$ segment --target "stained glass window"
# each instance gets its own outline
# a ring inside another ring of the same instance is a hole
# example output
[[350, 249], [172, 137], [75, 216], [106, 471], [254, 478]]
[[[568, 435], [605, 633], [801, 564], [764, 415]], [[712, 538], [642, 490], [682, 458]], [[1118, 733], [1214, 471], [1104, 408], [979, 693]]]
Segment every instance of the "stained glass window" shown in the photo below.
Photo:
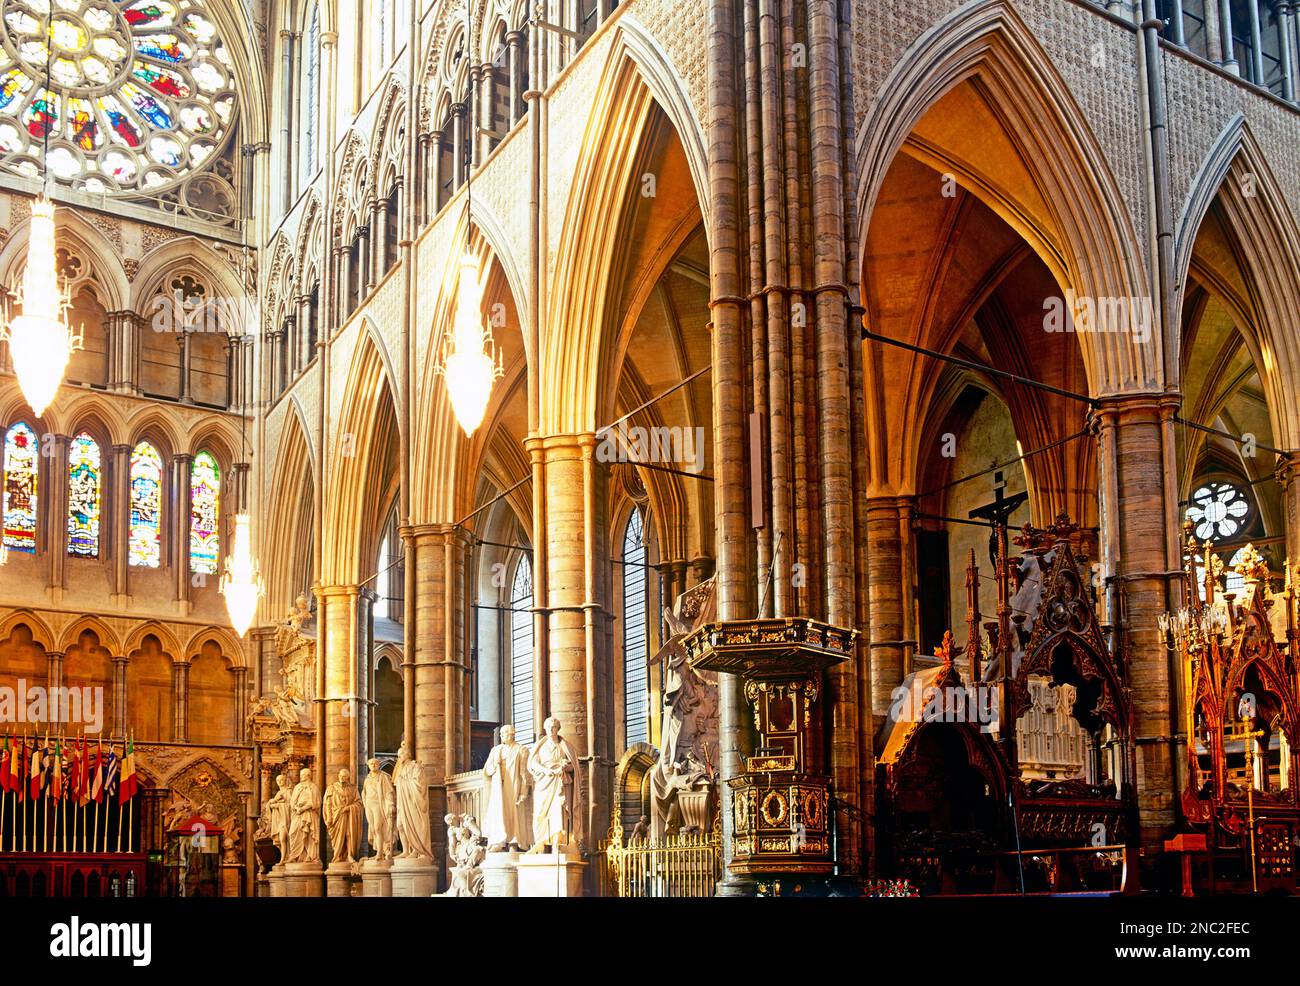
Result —
[[[48, 136], [47, 162], [53, 175], [94, 192], [137, 190], [155, 193], [178, 182], [218, 152], [232, 128], [237, 103], [231, 57], [203, 3], [193, 0], [47, 0], [5, 0], [0, 31], [0, 148], [6, 167], [31, 177], [41, 174], [42, 146]], [[46, 61], [53, 85], [46, 87]]]
[[511, 698], [511, 721], [515, 728], [517, 741], [530, 744], [534, 737], [533, 694], [533, 615], [529, 609], [533, 606], [531, 561], [526, 554], [519, 561], [513, 578], [510, 604], [511, 664], [510, 690]]
[[13, 425], [5, 434], [3, 464], [4, 486], [3, 504], [4, 526], [3, 544], [8, 549], [34, 554], [36, 547], [38, 470], [39, 465], [37, 436], [32, 428], [25, 423], [20, 422]]
[[304, 40], [303, 63], [303, 90], [301, 106], [302, 118], [299, 130], [301, 141], [301, 166], [300, 182], [304, 184], [311, 179], [317, 168], [317, 120], [319, 113], [319, 61], [320, 31], [318, 6], [312, 5]]
[[69, 448], [69, 482], [67, 531], [68, 539], [67, 550], [69, 554], [88, 557], [97, 557], [99, 553], [101, 510], [101, 454], [99, 445], [88, 435], [83, 433], [74, 438]]
[[193, 574], [216, 574], [218, 570], [220, 478], [219, 468], [213, 456], [206, 452], [200, 452], [194, 459], [191, 471], [190, 506], [190, 569]]
[[1227, 481], [1212, 481], [1199, 486], [1193, 494], [1186, 515], [1195, 524], [1195, 535], [1198, 539], [1215, 541], [1235, 535], [1241, 530], [1250, 511], [1250, 505], [1241, 487]]
[[140, 442], [132, 451], [130, 462], [131, 497], [129, 543], [129, 561], [132, 566], [157, 568], [161, 558], [162, 459], [155, 447], [147, 442]]
[[639, 510], [633, 509], [624, 532], [622, 559], [623, 565], [624, 679], [625, 740], [627, 745], [648, 740], [647, 619], [648, 608], [646, 554], [643, 533], [643, 523]]

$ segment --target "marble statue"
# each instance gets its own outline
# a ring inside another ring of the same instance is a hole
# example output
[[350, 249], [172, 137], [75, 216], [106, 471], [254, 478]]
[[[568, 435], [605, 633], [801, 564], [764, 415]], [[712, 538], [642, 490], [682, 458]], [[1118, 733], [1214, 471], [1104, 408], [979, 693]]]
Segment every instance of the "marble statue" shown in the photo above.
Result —
[[323, 805], [323, 819], [328, 830], [332, 852], [331, 862], [353, 863], [360, 850], [362, 826], [363, 805], [347, 768], [339, 770], [336, 781], [331, 784], [325, 794]]
[[[702, 802], [711, 799], [715, 773], [709, 759], [711, 745], [716, 751], [719, 725], [717, 675], [690, 667], [683, 641], [696, 629], [713, 618], [715, 609], [712, 579], [679, 596], [673, 608], [664, 613], [668, 641], [650, 660], [661, 665], [663, 678], [663, 698], [660, 757], [649, 772], [650, 836], [656, 841], [680, 828], [682, 811], [680, 796], [683, 791], [708, 791]], [[683, 783], [682, 773], [690, 776], [690, 784]], [[695, 769], [695, 763], [705, 767], [702, 774]]]
[[529, 757], [528, 768], [534, 780], [533, 811], [533, 835], [535, 842], [529, 853], [541, 853], [548, 847], [558, 850], [581, 843], [581, 775], [577, 756], [571, 744], [560, 735], [561, 721], [552, 715], [544, 721], [544, 736], [536, 742]]
[[320, 840], [319, 835], [321, 800], [320, 788], [311, 780], [311, 770], [305, 767], [300, 770], [298, 783], [294, 786], [290, 795], [289, 853], [286, 861], [292, 863], [320, 863]]
[[450, 813], [443, 817], [447, 826], [450, 886], [444, 896], [469, 897], [483, 896], [483, 876], [480, 868], [487, 852], [482, 834], [473, 816]]
[[500, 729], [501, 742], [492, 748], [483, 769], [486, 784], [487, 800], [483, 829], [490, 851], [505, 851], [511, 848], [527, 850], [529, 843], [526, 804], [531, 778], [528, 767], [529, 750], [515, 740], [515, 731], [513, 725], [505, 724]]
[[373, 853], [371, 858], [392, 859], [395, 830], [396, 796], [392, 778], [380, 768], [380, 762], [376, 757], [367, 760], [368, 774], [363, 787], [363, 798], [368, 829], [368, 837]]
[[280, 852], [281, 863], [288, 860], [288, 834], [290, 815], [290, 791], [288, 779], [282, 772], [276, 776], [277, 791], [263, 806], [262, 817], [266, 819], [266, 829], [273, 843]]
[[396, 815], [397, 833], [402, 849], [396, 858], [421, 858], [432, 859], [433, 855], [430, 842], [428, 789], [422, 764], [410, 756], [404, 739], [400, 745], [394, 773], [396, 793]]

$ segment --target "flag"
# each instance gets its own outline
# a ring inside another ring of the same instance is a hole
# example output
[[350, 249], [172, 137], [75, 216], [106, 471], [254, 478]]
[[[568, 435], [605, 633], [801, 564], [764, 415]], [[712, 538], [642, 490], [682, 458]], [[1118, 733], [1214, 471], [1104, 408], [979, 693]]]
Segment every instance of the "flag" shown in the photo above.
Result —
[[93, 801], [98, 802], [102, 801], [103, 774], [104, 760], [101, 737], [98, 741], [98, 746], [92, 778], [90, 796]]
[[[29, 795], [32, 800], [36, 799], [40, 796], [44, 783], [45, 750], [34, 745], [30, 754], [29, 787]], [[45, 743], [48, 744], [48, 736]]]
[[90, 773], [91, 768], [89, 749], [83, 732], [80, 745], [78, 776], [77, 788], [75, 792], [78, 804], [83, 805], [87, 804], [90, 799], [91, 778]]
[[121, 767], [121, 781], [119, 791], [119, 804], [124, 804], [134, 796], [139, 785], [138, 776], [135, 770], [133, 735], [128, 739], [124, 757]]
[[51, 766], [50, 791], [52, 798], [57, 801], [63, 796], [63, 753], [61, 739], [56, 739], [56, 746]]
[[26, 768], [26, 759], [27, 753], [26, 736], [18, 738], [18, 745], [11, 764], [10, 781], [11, 789], [15, 794], [15, 802], [22, 802], [24, 795]]
[[0, 792], [8, 793], [11, 789], [10, 779], [13, 760], [13, 752], [10, 745], [10, 738], [6, 734], [3, 751], [0, 751]]
[[113, 751], [111, 743], [108, 753], [103, 757], [102, 774], [102, 796], [106, 801], [110, 801], [117, 790], [119, 759]]

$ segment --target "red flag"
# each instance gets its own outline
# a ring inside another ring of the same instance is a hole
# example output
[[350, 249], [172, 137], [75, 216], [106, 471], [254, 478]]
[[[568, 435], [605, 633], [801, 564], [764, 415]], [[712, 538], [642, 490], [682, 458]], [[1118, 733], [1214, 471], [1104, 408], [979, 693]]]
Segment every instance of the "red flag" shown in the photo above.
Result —
[[6, 734], [3, 751], [0, 751], [0, 792], [8, 792], [10, 789], [10, 775], [13, 752], [10, 745], [10, 738]]
[[34, 746], [30, 754], [29, 771], [29, 797], [34, 800], [39, 798], [44, 785], [44, 775], [45, 761], [48, 748], [48, 734], [43, 748]]

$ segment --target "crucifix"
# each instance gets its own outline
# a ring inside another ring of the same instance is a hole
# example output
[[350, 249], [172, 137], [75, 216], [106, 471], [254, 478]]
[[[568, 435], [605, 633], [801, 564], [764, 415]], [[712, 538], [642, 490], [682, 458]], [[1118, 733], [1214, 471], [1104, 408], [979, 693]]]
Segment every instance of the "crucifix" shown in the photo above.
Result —
[[[1010, 618], [1010, 565], [1008, 555], [1007, 523], [1010, 515], [1029, 499], [1026, 491], [1006, 496], [1006, 481], [1003, 471], [997, 470], [994, 474], [994, 501], [971, 510], [968, 515], [971, 520], [982, 520], [991, 524], [990, 553], [997, 583], [996, 639], [991, 639], [993, 653], [997, 655], [1000, 671], [1000, 690], [999, 735], [1010, 764], [1018, 763], [1015, 749], [1014, 718], [1011, 714], [1012, 682], [1013, 677]], [[994, 625], [990, 624], [991, 638]]]

